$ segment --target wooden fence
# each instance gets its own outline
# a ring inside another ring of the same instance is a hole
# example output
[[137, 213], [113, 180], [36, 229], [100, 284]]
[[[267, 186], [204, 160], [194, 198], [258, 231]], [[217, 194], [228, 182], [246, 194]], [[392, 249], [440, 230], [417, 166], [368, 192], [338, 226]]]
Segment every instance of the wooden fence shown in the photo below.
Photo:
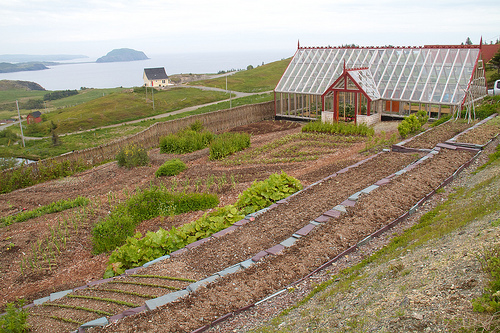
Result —
[[[117, 154], [122, 148], [132, 144], [148, 149], [159, 146], [159, 139], [165, 135], [174, 133], [189, 126], [196, 121], [201, 121], [206, 129], [216, 133], [235, 127], [265, 120], [274, 119], [274, 101], [248, 105], [196, 115], [188, 116], [183, 118], [162, 122], [155, 123], [146, 129], [138, 133], [97, 147], [76, 151], [66, 153], [59, 156], [35, 162], [30, 165], [36, 173], [39, 164], [46, 164], [59, 163], [67, 161], [72, 162], [83, 162], [87, 165], [95, 165], [106, 161], [113, 160]], [[2, 171], [5, 172], [13, 172], [16, 168]]]

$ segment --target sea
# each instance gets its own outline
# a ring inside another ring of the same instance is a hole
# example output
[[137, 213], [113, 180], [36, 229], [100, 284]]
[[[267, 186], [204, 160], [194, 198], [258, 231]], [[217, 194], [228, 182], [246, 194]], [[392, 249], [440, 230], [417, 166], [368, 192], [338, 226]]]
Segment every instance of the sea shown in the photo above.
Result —
[[226, 71], [246, 69], [250, 64], [254, 67], [291, 57], [293, 51], [284, 51], [277, 51], [220, 52], [164, 54], [160, 55], [147, 55], [150, 59], [138, 61], [102, 63], [97, 63], [91, 58], [84, 58], [67, 61], [62, 61], [46, 70], [8, 73], [0, 73], [0, 80], [18, 80], [36, 82], [47, 90], [71, 90], [85, 88], [101, 88], [134, 87], [143, 85], [143, 72], [144, 68], [164, 67], [168, 75], [179, 74], [215, 74], [221, 71]]

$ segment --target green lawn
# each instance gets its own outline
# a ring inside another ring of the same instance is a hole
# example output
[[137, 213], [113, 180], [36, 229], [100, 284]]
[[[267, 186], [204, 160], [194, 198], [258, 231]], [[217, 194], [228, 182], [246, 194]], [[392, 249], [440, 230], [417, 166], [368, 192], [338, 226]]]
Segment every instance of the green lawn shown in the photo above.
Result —
[[[274, 90], [276, 86], [291, 60], [291, 58], [274, 62], [248, 70], [238, 72], [232, 75], [227, 76], [227, 80], [228, 90], [244, 92], [261, 92]], [[226, 87], [226, 77], [218, 77], [220, 78], [192, 82], [191, 85], [200, 85], [225, 89]]]
[[99, 98], [71, 107], [60, 109], [44, 114], [44, 121], [39, 124], [26, 126], [26, 136], [49, 136], [51, 122], [57, 125], [57, 133], [60, 134], [90, 129], [144, 118], [170, 112], [191, 106], [208, 103], [228, 98], [228, 94], [222, 92], [204, 91], [194, 88], [173, 88], [165, 91], [155, 91], [154, 96], [154, 108], [151, 94], [148, 89], [148, 100], [143, 90], [137, 88], [138, 92], [132, 92], [128, 90], [121, 92], [114, 92]]

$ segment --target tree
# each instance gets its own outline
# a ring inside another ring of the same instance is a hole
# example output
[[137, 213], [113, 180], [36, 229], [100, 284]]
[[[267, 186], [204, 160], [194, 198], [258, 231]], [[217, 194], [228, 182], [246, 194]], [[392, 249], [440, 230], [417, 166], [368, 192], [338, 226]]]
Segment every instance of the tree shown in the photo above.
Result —
[[472, 45], [473, 44], [470, 38], [471, 37], [467, 37], [465, 44], [468, 45]]
[[497, 74], [500, 74], [500, 49], [492, 58], [489, 62], [490, 65], [497, 69]]
[[59, 137], [58, 136], [55, 130], [59, 126], [52, 121], [51, 120], [50, 131], [51, 129], [52, 140], [52, 144], [53, 146], [57, 146], [60, 145]]
[[252, 65], [248, 65], [247, 68], [247, 70], [250, 70], [254, 68]]

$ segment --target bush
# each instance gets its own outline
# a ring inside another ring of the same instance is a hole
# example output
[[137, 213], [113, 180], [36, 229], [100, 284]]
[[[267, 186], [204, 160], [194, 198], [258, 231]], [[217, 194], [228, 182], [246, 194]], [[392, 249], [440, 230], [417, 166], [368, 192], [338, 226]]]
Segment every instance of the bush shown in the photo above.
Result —
[[[175, 154], [183, 154], [188, 153], [206, 148], [213, 140], [214, 136], [211, 132], [207, 131], [196, 131], [190, 128], [188, 128], [177, 133], [168, 135], [164, 137], [160, 138], [160, 153]], [[196, 124], [194, 128], [198, 129]]]
[[214, 141], [210, 145], [210, 151], [209, 160], [220, 160], [234, 153], [242, 150], [250, 146], [250, 135], [246, 133], [238, 133], [226, 132], [216, 137]]
[[145, 149], [134, 145], [130, 145], [121, 149], [116, 157], [118, 164], [121, 167], [133, 168], [134, 167], [147, 165], [149, 162], [149, 158]]
[[184, 162], [183, 162], [179, 159], [176, 158], [165, 162], [162, 166], [161, 165], [155, 173], [156, 178], [157, 177], [164, 176], [173, 176], [178, 174], [183, 171], [187, 168]]
[[23, 302], [20, 303], [20, 308], [16, 308], [13, 303], [8, 303], [6, 309], [6, 314], [0, 317], [0, 333], [18, 333], [27, 332], [30, 326], [27, 322], [28, 313], [22, 308]]
[[415, 114], [409, 115], [411, 116], [404, 117], [403, 121], [398, 125], [398, 131], [402, 138], [406, 138], [409, 134], [415, 132], [420, 131], [421, 127], [428, 121], [428, 116], [424, 110], [419, 110], [415, 116]]
[[480, 261], [483, 271], [487, 274], [489, 278], [485, 292], [482, 296], [474, 300], [473, 301], [473, 309], [478, 312], [487, 312], [494, 313], [500, 311], [500, 245], [495, 245], [491, 249], [485, 250], [479, 261]]

